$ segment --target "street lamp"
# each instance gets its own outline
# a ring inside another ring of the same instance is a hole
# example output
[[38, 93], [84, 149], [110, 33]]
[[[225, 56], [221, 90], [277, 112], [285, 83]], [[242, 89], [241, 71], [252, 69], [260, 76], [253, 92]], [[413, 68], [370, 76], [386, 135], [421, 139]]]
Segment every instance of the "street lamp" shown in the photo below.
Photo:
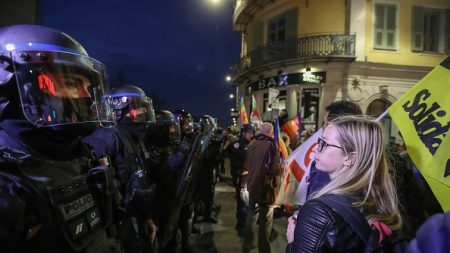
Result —
[[234, 94], [229, 94], [229, 98], [232, 99], [234, 98]]
[[231, 80], [231, 76], [229, 75], [228, 74], [225, 78], [227, 82], [230, 82]]

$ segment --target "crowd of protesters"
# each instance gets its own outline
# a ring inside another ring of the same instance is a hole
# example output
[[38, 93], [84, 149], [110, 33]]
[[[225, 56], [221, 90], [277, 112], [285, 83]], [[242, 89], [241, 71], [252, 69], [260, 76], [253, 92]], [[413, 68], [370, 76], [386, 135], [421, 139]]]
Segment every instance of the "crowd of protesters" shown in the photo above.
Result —
[[[301, 212], [296, 213], [296, 218], [290, 217], [287, 235], [289, 244], [286, 252], [361, 252], [365, 250], [366, 244], [339, 213], [325, 204], [321, 204], [321, 199], [338, 193], [363, 211], [363, 216], [369, 224], [374, 221], [380, 222], [396, 235], [406, 239], [412, 239], [421, 225], [432, 215], [442, 213], [442, 209], [419, 171], [411, 161], [404, 146], [392, 137], [386, 142], [382, 125], [371, 118], [363, 115], [358, 105], [348, 101], [336, 101], [326, 106], [323, 122], [324, 131], [315, 149], [315, 158], [311, 165], [311, 170], [308, 176], [307, 200], [304, 205], [295, 207]], [[230, 167], [222, 170], [223, 176], [229, 171], [233, 179], [231, 184], [235, 187], [236, 209], [236, 230], [242, 238], [243, 251], [247, 252], [257, 247], [259, 252], [272, 252], [270, 242], [274, 240], [278, 233], [272, 227], [273, 213], [279, 206], [273, 204], [268, 191], [278, 191], [276, 184], [270, 187], [270, 180], [273, 175], [281, 175], [283, 168], [277, 142], [273, 138], [273, 126], [278, 122], [288, 122], [286, 111], [280, 114], [280, 121], [255, 124], [259, 129], [250, 124], [244, 125], [239, 132], [228, 129], [224, 141], [223, 158]], [[292, 136], [282, 133], [282, 138], [286, 145], [289, 154], [315, 133], [310, 129], [305, 129]], [[282, 208], [281, 210], [287, 217], [294, 212]], [[332, 232], [346, 227], [345, 232]], [[370, 164], [377, 164], [382, 167], [374, 167]], [[324, 221], [321, 226], [316, 220]], [[255, 230], [259, 235], [253, 235]], [[319, 160], [321, 165], [317, 167]]]

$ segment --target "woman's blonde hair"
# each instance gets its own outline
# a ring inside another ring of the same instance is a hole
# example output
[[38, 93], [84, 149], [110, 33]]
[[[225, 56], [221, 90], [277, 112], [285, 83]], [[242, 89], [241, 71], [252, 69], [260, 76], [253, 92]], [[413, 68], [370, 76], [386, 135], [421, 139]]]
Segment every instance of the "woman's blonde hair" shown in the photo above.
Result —
[[315, 198], [327, 194], [341, 194], [357, 198], [354, 205], [363, 207], [364, 213], [369, 223], [378, 220], [388, 225], [395, 230], [399, 229], [402, 221], [398, 205], [397, 193], [389, 170], [385, 148], [385, 138], [383, 128], [381, 124], [368, 117], [356, 116], [344, 116], [335, 119], [328, 124], [337, 127], [338, 135], [338, 141], [346, 154], [353, 159], [353, 164], [349, 167], [342, 169], [339, 175], [322, 189], [312, 196]]

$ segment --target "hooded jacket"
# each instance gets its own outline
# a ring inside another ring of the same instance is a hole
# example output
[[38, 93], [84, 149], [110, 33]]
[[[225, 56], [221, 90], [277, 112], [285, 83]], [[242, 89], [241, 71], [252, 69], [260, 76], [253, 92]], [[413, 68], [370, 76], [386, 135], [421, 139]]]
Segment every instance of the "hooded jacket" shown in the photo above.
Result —
[[280, 154], [277, 149], [274, 139], [268, 136], [261, 134], [259, 134], [249, 145], [247, 150], [245, 167], [248, 169], [247, 186], [249, 193], [250, 203], [258, 203], [263, 204], [264, 198], [264, 187], [266, 175], [279, 175], [281, 172], [280, 167], [278, 164]]

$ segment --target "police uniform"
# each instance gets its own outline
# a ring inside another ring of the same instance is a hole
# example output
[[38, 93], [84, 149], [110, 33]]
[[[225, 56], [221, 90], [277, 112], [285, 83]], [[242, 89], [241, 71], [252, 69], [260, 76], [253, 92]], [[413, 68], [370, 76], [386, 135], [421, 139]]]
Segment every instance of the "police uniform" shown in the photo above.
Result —
[[47, 138], [47, 145], [59, 149], [48, 149], [54, 157], [50, 157], [35, 150], [27, 149], [27, 144], [19, 142], [4, 131], [0, 131], [1, 146], [0, 168], [0, 198], [2, 202], [0, 209], [0, 247], [2, 252], [119, 252], [119, 244], [112, 238], [108, 238], [106, 227], [111, 225], [106, 222], [97, 201], [100, 197], [88, 183], [88, 174], [93, 168], [93, 162], [89, 148], [77, 140], [73, 140], [69, 145], [58, 145]]
[[240, 191], [242, 187], [242, 183], [244, 182], [242, 174], [244, 170], [245, 157], [247, 149], [249, 142], [242, 136], [241, 138], [232, 143], [228, 147], [228, 153], [230, 160], [231, 173], [232, 177], [233, 184], [235, 188], [236, 208], [236, 218], [237, 220], [236, 229], [244, 229], [245, 225], [246, 213], [246, 208], [240, 196]]
[[124, 205], [126, 212], [126, 217], [121, 218], [122, 225], [120, 228], [121, 239], [125, 252], [147, 252], [151, 250], [149, 240], [151, 229], [155, 229], [152, 224], [150, 227], [147, 222], [152, 223], [153, 210], [152, 202], [156, 186], [148, 181], [151, 179], [148, 160], [150, 156], [143, 142], [145, 135], [146, 124], [155, 120], [153, 112], [152, 100], [145, 93], [141, 88], [131, 85], [125, 85], [112, 92], [111, 96], [118, 123], [116, 127], [110, 128], [99, 128], [92, 134], [83, 140], [92, 145], [96, 154], [105, 155], [111, 158], [112, 165], [117, 173], [116, 177], [120, 182], [121, 193], [124, 198], [118, 205]]
[[104, 125], [115, 124], [109, 103], [101, 102], [105, 89], [105, 73], [103, 64], [90, 57], [82, 46], [70, 36], [52, 28], [34, 25], [14, 25], [0, 28], [0, 227], [0, 252], [102, 252], [119, 252], [118, 244], [108, 233], [113, 224], [106, 218], [111, 207], [107, 204], [116, 191], [114, 184], [110, 183], [111, 168], [97, 163], [90, 149], [79, 140], [79, 136], [84, 136], [92, 132], [97, 124]]

